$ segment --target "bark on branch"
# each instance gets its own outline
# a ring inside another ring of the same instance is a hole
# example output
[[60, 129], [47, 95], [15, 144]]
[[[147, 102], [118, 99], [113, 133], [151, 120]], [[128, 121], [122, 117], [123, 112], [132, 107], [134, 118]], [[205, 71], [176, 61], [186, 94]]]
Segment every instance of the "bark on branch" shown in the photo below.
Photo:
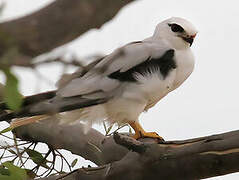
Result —
[[[117, 143], [121, 145], [116, 145], [112, 138], [104, 138], [103, 134], [96, 133], [94, 129], [90, 135], [83, 136], [79, 130], [73, 129], [77, 127], [62, 128], [61, 131], [69, 134], [67, 135], [62, 135], [60, 139], [55, 137], [54, 131], [49, 130], [53, 128], [46, 129], [47, 126], [37, 124], [19, 128], [16, 130], [19, 137], [24, 138], [26, 137], [21, 134], [25, 134], [28, 139], [44, 142], [53, 143], [53, 146], [71, 150], [79, 149], [78, 154], [101, 165], [97, 168], [82, 168], [62, 178], [64, 180], [77, 180], [75, 179], [87, 180], [91, 179], [98, 180], [110, 180], [135, 179], [139, 180], [152, 179], [185, 180], [200, 179], [223, 175], [239, 171], [239, 131], [235, 131], [216, 135], [193, 139], [182, 141], [167, 141], [158, 145], [153, 139], [141, 139], [140, 142], [136, 141], [125, 135], [114, 134]], [[92, 153], [92, 147], [84, 144], [93, 136], [92, 144], [95, 144], [103, 153], [99, 156]], [[43, 180], [49, 180], [56, 179], [56, 177], [50, 177]], [[86, 154], [79, 152], [84, 149], [87, 153]], [[101, 157], [101, 161], [93, 160]], [[74, 132], [80, 132], [74, 136]], [[80, 141], [76, 141], [76, 139], [81, 139]]]
[[116, 1], [112, 0], [57, 0], [44, 8], [34, 13], [24, 17], [14, 20], [2, 23], [0, 23], [0, 56], [11, 53], [13, 54], [17, 52], [18, 60], [11, 62], [19, 65], [26, 64], [26, 62], [31, 60], [31, 57], [34, 57], [67, 43], [73, 40], [92, 28], [99, 28], [106, 22], [112, 19], [122, 7], [133, 1], [133, 0]]
[[37, 123], [31, 124], [17, 128], [14, 131], [17, 137], [23, 140], [34, 142], [42, 142], [48, 144], [51, 148], [56, 149], [65, 149], [70, 151], [73, 153], [93, 162], [98, 165], [102, 165], [119, 160], [128, 152], [125, 148], [119, 145], [114, 142], [113, 137], [108, 138], [99, 132], [92, 128], [86, 134], [84, 133], [85, 125], [81, 124], [73, 125], [63, 124], [59, 124], [58, 120], [54, 119], [49, 120], [51, 121], [45, 120], [47, 121], [41, 121]]

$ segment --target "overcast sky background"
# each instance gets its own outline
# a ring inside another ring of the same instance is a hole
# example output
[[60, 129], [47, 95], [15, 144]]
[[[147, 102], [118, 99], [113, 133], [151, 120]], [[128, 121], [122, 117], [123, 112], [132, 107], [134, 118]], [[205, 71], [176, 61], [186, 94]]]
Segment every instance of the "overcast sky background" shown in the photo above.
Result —
[[[120, 13], [111, 21], [107, 23], [99, 30], [92, 30], [86, 33], [78, 39], [57, 52], [70, 54], [74, 53], [82, 57], [99, 53], [105, 54], [109, 53], [116, 48], [125, 44], [131, 41], [140, 40], [152, 35], [155, 27], [160, 21], [173, 16], [177, 16], [185, 18], [191, 21], [197, 28], [199, 32], [192, 47], [196, 58], [196, 64], [194, 72], [186, 82], [179, 88], [167, 96], [151, 109], [140, 117], [140, 121], [143, 127], [148, 131], [156, 131], [167, 140], [184, 139], [197, 137], [226, 132], [239, 129], [238, 114], [239, 70], [238, 72], [239, 58], [238, 59], [239, 26], [239, 21], [238, 0], [224, 1], [212, 0], [208, 1], [204, 0], [199, 1], [182, 0], [178, 1], [174, 0], [161, 1], [157, 0], [138, 0], [120, 11]], [[53, 0], [5, 0], [7, 6], [2, 14], [1, 21], [18, 17], [42, 7]], [[36, 83], [38, 77], [30, 71], [23, 68], [15, 68], [14, 71], [20, 77], [21, 89], [24, 95], [29, 95], [40, 91], [44, 91], [55, 88], [51, 82]], [[57, 65], [39, 67], [39, 71], [54, 83], [59, 78], [62, 68]], [[210, 178], [214, 180], [224, 179], [227, 180], [238, 180], [239, 174], [232, 174], [222, 177]], [[3, 76], [0, 76], [0, 82], [4, 81]]]

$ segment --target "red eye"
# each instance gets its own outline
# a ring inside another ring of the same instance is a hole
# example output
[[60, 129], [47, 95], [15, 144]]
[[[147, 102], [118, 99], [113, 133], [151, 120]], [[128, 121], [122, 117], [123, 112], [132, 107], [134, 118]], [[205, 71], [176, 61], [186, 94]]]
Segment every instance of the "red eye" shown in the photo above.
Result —
[[176, 24], [167, 24], [172, 28], [170, 29], [174, 32], [182, 32], [180, 33], [184, 32], [184, 30], [180, 25]]

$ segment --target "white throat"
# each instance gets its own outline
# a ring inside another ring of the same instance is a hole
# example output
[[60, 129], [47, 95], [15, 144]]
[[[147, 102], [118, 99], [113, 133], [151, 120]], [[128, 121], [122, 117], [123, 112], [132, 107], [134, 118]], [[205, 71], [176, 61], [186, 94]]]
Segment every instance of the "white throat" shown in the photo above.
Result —
[[188, 48], [184, 49], [175, 51], [175, 58], [177, 66], [176, 78], [174, 82], [173, 89], [171, 90], [173, 90], [180, 86], [189, 76], [192, 72], [194, 68], [195, 62], [194, 56], [190, 48]]

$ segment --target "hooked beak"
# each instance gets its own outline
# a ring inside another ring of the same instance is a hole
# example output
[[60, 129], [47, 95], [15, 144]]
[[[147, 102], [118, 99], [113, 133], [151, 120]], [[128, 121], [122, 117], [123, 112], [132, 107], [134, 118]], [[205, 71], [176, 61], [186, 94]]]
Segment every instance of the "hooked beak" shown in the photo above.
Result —
[[187, 37], [183, 36], [182, 38], [183, 40], [190, 44], [190, 48], [192, 46], [194, 39], [196, 36], [196, 34], [195, 34], [191, 36], [185, 36]]

